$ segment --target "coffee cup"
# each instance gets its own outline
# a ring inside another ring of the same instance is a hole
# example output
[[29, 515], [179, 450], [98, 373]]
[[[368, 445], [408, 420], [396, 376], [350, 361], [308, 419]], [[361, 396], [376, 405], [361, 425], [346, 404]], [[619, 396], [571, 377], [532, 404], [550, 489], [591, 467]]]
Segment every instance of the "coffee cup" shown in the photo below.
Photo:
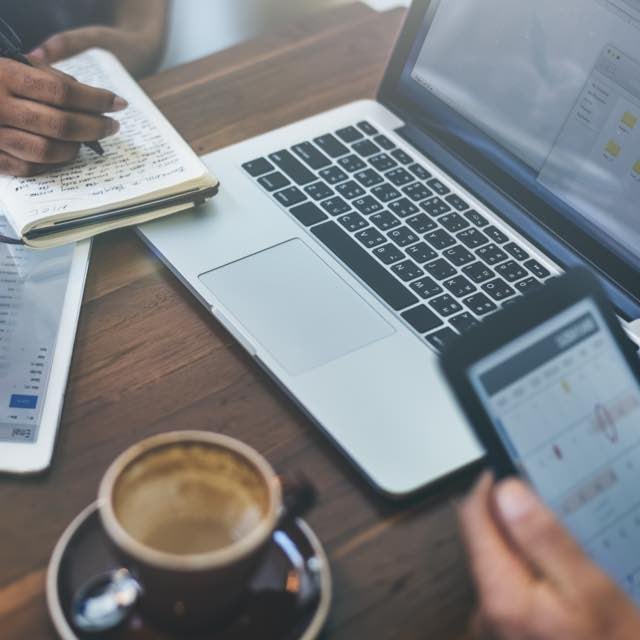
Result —
[[127, 569], [135, 576], [142, 588], [140, 606], [143, 614], [163, 628], [187, 631], [202, 629], [223, 620], [242, 599], [274, 531], [286, 513], [280, 481], [267, 461], [247, 445], [223, 435], [206, 432], [186, 431], [156, 436], [135, 445], [116, 459], [106, 472], [99, 489], [99, 512], [104, 529]]

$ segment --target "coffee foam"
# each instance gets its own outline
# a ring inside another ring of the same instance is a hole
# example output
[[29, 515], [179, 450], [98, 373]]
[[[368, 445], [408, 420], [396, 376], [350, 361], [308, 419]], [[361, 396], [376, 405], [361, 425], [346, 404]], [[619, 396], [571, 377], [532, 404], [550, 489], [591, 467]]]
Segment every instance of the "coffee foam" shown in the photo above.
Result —
[[268, 514], [270, 496], [266, 481], [258, 470], [245, 458], [221, 446], [197, 443], [178, 443], [151, 450], [125, 468], [115, 484], [113, 495], [113, 506], [116, 518], [127, 533], [139, 542], [159, 551], [181, 555], [199, 554], [220, 550], [239, 541], [255, 529]]

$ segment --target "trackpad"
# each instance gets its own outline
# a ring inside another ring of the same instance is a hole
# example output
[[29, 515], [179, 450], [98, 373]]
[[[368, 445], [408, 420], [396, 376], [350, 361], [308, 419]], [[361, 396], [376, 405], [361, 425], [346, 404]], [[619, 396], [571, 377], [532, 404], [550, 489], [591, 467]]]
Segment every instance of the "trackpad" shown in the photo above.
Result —
[[394, 329], [341, 278], [298, 238], [284, 243], [202, 275], [200, 279], [260, 346], [271, 354], [292, 375], [306, 372], [390, 335], [394, 333]]

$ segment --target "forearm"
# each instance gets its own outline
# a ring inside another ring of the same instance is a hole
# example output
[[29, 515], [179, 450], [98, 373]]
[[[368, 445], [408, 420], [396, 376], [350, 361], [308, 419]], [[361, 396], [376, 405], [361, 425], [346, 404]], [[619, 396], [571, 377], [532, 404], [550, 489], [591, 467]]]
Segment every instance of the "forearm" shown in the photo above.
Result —
[[142, 75], [151, 71], [158, 63], [163, 53], [168, 23], [168, 0], [114, 0], [114, 7], [112, 17], [112, 25], [118, 33], [123, 33], [129, 38], [134, 37], [139, 44], [138, 50], [135, 57], [129, 54], [127, 59], [123, 61], [135, 75]]

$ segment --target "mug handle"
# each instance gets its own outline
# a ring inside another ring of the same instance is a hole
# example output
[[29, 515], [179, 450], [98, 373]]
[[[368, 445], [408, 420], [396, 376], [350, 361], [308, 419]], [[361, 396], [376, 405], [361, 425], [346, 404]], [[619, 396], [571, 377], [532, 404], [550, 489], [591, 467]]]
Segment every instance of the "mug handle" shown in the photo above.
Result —
[[279, 479], [282, 488], [283, 504], [279, 518], [277, 528], [281, 528], [290, 524], [310, 511], [317, 504], [317, 492], [314, 486], [304, 475], [300, 474], [295, 477], [286, 477], [280, 476]]

